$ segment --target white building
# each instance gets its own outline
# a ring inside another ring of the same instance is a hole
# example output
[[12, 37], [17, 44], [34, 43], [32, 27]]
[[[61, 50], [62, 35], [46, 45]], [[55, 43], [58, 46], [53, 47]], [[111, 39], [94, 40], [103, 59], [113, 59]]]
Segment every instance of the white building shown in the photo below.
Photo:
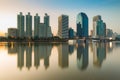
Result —
[[58, 22], [58, 35], [60, 38], [64, 38], [62, 39], [68, 38], [68, 33], [69, 21], [69, 17], [66, 15], [61, 15], [60, 17], [59, 15]]

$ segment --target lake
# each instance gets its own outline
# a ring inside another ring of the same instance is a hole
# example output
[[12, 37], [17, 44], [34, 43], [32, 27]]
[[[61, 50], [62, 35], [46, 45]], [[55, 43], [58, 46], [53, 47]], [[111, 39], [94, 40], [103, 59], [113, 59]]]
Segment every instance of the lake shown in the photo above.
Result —
[[0, 80], [120, 80], [120, 42], [114, 42], [104, 43], [93, 42], [89, 43], [76, 43], [72, 44], [68, 43], [0, 43]]

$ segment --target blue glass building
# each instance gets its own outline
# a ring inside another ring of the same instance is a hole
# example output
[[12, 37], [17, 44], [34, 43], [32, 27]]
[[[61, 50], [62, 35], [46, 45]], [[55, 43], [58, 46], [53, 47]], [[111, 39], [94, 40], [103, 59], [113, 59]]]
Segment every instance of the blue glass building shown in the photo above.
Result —
[[88, 37], [88, 18], [86, 14], [84, 13], [79, 13], [77, 16], [77, 21], [76, 19], [77, 27], [77, 36], [80, 37]]
[[74, 38], [74, 30], [71, 28], [69, 28], [69, 38]]

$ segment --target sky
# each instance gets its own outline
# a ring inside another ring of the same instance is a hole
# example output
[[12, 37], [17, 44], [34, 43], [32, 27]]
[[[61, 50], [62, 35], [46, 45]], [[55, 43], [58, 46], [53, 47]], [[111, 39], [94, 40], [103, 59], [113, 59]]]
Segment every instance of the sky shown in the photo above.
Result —
[[6, 33], [9, 27], [10, 28], [17, 28], [17, 14], [19, 14], [19, 12], [23, 12], [24, 15], [28, 14], [29, 11], [33, 17], [37, 12], [41, 18], [41, 22], [43, 22], [43, 18], [45, 13], [47, 13], [50, 17], [50, 26], [52, 27], [52, 31], [55, 36], [57, 34], [58, 26], [58, 16], [60, 16], [62, 14], [68, 15], [69, 17], [69, 27], [72, 27], [76, 32], [76, 17], [78, 13], [82, 12], [86, 13], [89, 19], [89, 31], [93, 29], [93, 24], [92, 20], [94, 16], [99, 15], [101, 15], [103, 20], [107, 25], [107, 28], [113, 29], [114, 32], [120, 33], [120, 21], [119, 23], [120, 15], [120, 0], [0, 0], [0, 35], [2, 35], [2, 33]]

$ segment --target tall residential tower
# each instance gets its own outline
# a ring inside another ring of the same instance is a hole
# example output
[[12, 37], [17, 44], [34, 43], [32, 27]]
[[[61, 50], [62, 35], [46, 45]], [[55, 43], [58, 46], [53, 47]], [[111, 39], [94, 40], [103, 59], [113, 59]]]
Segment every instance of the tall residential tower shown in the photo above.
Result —
[[17, 22], [18, 34], [19, 39], [20, 38], [24, 38], [25, 37], [24, 34], [25, 36], [24, 27], [24, 16], [21, 11], [20, 14], [17, 15]]
[[34, 15], [34, 38], [38, 38], [39, 36], [39, 26], [40, 20], [40, 16], [38, 16], [38, 12], [35, 17]]
[[32, 38], [32, 17], [29, 12], [27, 16], [26, 14], [26, 38]]
[[49, 15], [46, 13], [45, 12], [44, 21], [45, 26], [49, 27], [49, 22], [50, 24], [49, 19]]

